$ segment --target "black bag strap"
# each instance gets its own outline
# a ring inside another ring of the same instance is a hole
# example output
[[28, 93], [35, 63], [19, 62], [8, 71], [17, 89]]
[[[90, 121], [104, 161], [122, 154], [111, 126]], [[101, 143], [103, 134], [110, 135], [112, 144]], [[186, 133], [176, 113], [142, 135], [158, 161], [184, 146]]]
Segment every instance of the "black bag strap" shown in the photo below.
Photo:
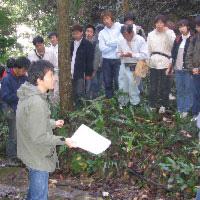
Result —
[[156, 54], [161, 55], [168, 58], [169, 59], [172, 57], [164, 53], [160, 52], [152, 52], [152, 54], [150, 55], [152, 55]]

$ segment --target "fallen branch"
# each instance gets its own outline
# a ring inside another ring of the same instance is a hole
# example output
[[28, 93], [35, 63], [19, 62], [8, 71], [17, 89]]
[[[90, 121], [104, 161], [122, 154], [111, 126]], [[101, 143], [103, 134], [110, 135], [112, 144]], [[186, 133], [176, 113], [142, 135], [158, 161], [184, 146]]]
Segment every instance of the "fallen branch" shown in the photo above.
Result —
[[163, 189], [164, 189], [169, 192], [172, 192], [177, 191], [175, 189], [167, 187], [166, 185], [160, 184], [147, 178], [143, 176], [139, 173], [134, 170], [135, 169], [130, 168], [126, 168], [128, 172], [132, 174], [133, 175], [135, 175], [140, 178], [146, 181], [151, 184], [152, 184], [158, 188]]

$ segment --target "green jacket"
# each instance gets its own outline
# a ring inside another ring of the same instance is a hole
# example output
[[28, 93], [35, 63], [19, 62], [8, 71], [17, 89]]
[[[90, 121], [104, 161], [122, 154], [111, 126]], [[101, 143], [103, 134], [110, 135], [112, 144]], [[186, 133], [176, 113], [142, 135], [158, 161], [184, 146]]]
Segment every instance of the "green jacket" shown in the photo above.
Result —
[[186, 68], [200, 68], [200, 34], [196, 34], [198, 35], [194, 36], [190, 42], [187, 52], [186, 56], [185, 65], [186, 63]]
[[47, 100], [47, 95], [42, 93], [37, 87], [27, 82], [18, 89], [17, 93], [19, 100], [16, 113], [17, 140], [17, 153], [18, 157], [22, 160], [24, 164], [28, 167], [42, 171], [53, 172], [58, 165], [58, 158], [56, 152], [56, 145], [65, 145], [65, 138], [58, 136], [54, 136], [52, 131], [56, 126], [55, 120], [51, 120], [50, 117], [51, 114]]

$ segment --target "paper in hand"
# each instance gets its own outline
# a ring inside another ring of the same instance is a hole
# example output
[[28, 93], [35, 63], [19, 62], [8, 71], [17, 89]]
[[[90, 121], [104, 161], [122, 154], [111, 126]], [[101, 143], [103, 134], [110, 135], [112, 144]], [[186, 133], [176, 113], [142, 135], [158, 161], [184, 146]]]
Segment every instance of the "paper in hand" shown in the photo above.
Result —
[[99, 154], [106, 150], [110, 145], [111, 143], [111, 141], [100, 135], [85, 125], [83, 123], [74, 134], [71, 138], [72, 139], [77, 143], [77, 147], [81, 148], [85, 150], [95, 154]]

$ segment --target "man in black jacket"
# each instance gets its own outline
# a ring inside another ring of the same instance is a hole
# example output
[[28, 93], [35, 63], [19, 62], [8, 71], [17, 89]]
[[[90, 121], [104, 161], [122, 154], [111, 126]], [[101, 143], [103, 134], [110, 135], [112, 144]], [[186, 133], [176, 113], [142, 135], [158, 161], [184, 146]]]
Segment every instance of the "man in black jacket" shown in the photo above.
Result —
[[80, 107], [82, 104], [82, 100], [85, 96], [84, 87], [84, 78], [89, 81], [91, 77], [93, 72], [93, 47], [91, 43], [83, 37], [83, 29], [81, 25], [77, 24], [76, 24], [72, 26], [72, 35], [74, 39], [75, 40], [71, 42], [70, 50], [71, 48], [71, 67], [72, 87], [72, 93], [75, 106], [75, 108]]

